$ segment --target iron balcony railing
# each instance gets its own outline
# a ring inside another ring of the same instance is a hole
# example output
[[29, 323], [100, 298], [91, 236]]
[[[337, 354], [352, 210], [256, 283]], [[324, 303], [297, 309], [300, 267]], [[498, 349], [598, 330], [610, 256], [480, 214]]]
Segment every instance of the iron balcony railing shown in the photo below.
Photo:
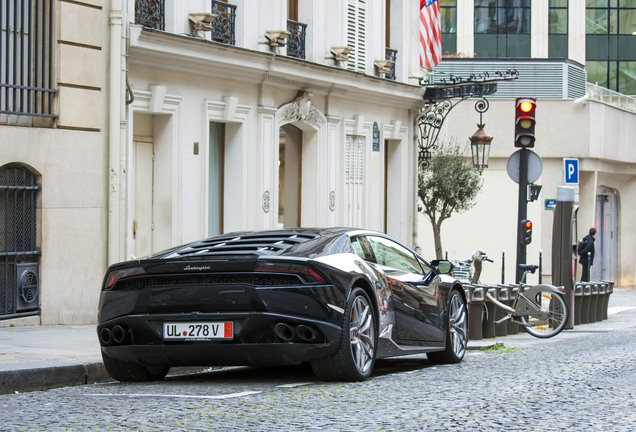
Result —
[[212, 0], [211, 3], [211, 9], [212, 13], [217, 15], [217, 17], [212, 24], [211, 36], [212, 40], [221, 43], [231, 45], [235, 45], [235, 32], [236, 12], [237, 6], [222, 1]]
[[396, 80], [396, 65], [397, 55], [398, 51], [397, 50], [386, 47], [385, 50], [385, 59], [387, 60], [391, 60], [392, 62], [390, 69], [390, 73], [386, 74], [385, 78], [392, 80]]
[[300, 59], [305, 59], [305, 51], [306, 31], [307, 25], [293, 20], [287, 20], [287, 29], [290, 33], [287, 44], [287, 56], [288, 56]]
[[58, 92], [53, 87], [53, 14], [54, 0], [2, 0], [0, 6], [0, 114], [58, 118], [53, 112], [53, 95]]
[[145, 27], [160, 30], [165, 30], [165, 7], [164, 0], [136, 0], [135, 5], [135, 24], [139, 24]]

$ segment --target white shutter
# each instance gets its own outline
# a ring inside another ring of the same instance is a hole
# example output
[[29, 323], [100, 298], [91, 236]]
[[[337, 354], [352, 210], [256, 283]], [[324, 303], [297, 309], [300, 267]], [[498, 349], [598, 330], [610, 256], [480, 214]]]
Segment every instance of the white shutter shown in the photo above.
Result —
[[362, 216], [363, 206], [364, 177], [365, 167], [365, 137], [361, 136], [347, 135], [345, 147], [345, 189], [344, 194], [346, 214], [345, 215], [345, 221], [348, 226], [355, 227], [362, 227], [363, 220]]
[[347, 45], [351, 50], [347, 64], [347, 69], [362, 72], [366, 72], [366, 6], [367, 0], [348, 0], [347, 17]]

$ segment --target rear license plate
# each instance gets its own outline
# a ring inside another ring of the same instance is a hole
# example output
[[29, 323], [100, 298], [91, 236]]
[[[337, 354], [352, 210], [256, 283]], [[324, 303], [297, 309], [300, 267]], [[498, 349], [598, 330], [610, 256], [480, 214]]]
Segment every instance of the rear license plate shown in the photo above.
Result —
[[171, 323], [167, 322], [163, 324], [163, 340], [188, 341], [229, 340], [233, 338], [233, 322], [183, 322]]

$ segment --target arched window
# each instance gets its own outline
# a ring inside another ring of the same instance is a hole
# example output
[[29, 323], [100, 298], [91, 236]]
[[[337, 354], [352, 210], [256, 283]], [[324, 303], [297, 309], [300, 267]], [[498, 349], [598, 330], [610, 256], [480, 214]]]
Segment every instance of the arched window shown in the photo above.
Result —
[[0, 318], [9, 318], [37, 313], [38, 305], [38, 272], [37, 263], [40, 253], [37, 244], [37, 194], [41, 187], [36, 181], [36, 176], [28, 170], [18, 164], [11, 164], [0, 167]]

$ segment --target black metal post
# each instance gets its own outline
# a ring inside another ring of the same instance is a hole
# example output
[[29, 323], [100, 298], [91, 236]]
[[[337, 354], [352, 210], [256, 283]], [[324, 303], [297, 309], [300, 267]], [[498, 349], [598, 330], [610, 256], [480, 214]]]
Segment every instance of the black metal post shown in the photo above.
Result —
[[528, 178], [528, 163], [529, 151], [525, 148], [521, 148], [519, 153], [520, 157], [519, 172], [518, 214], [517, 225], [517, 253], [515, 277], [515, 282], [523, 282], [521, 280], [523, 273], [519, 267], [522, 264], [526, 264], [526, 246], [523, 242], [523, 233], [521, 227], [521, 221], [527, 218], [527, 200]]
[[502, 251], [502, 258], [501, 277], [501, 283], [502, 285], [505, 284], [505, 251]]
[[538, 279], [538, 283], [541, 284], [542, 282], [542, 251], [540, 251], [539, 254], [539, 267], [538, 272], [539, 270]]

